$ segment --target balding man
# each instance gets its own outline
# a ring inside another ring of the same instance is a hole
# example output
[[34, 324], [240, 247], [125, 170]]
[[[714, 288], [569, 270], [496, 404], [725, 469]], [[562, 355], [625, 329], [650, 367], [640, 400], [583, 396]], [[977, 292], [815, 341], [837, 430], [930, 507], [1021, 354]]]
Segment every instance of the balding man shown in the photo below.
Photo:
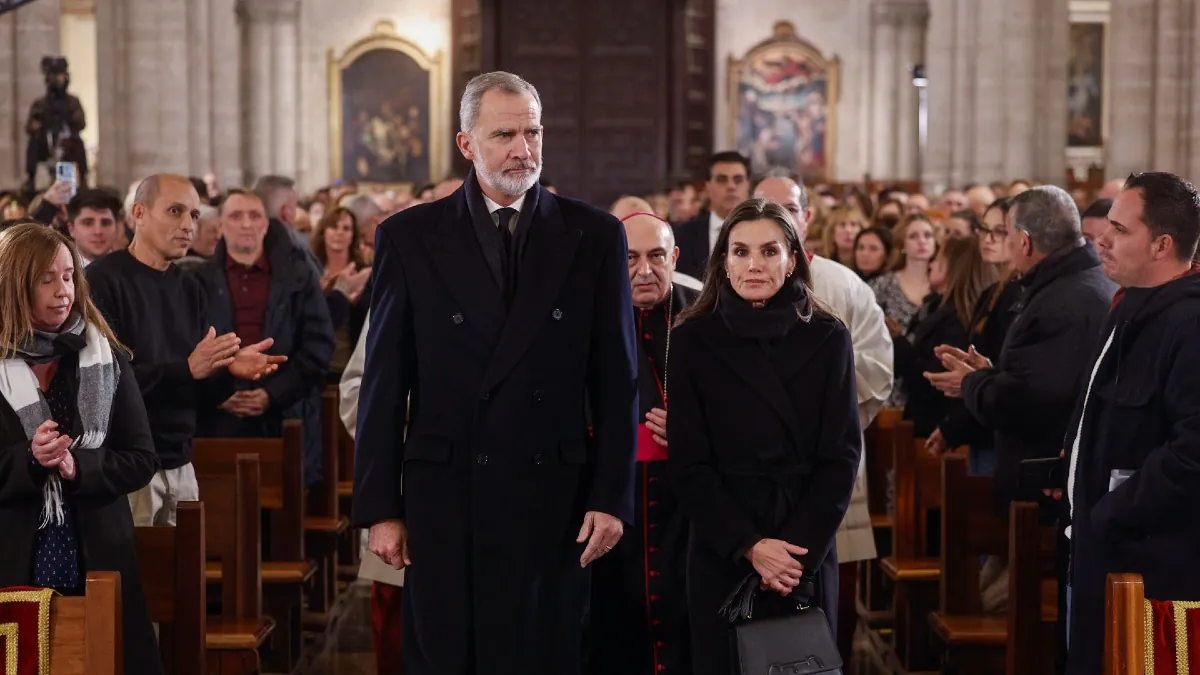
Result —
[[460, 188], [463, 184], [463, 178], [452, 177], [440, 181], [434, 188], [432, 195], [434, 200], [442, 199], [452, 194]]
[[623, 218], [628, 240], [628, 265], [634, 316], [638, 329], [639, 385], [639, 431], [635, 487], [634, 516], [630, 529], [610, 554], [596, 563], [592, 579], [589, 670], [590, 675], [652, 675], [690, 672], [689, 632], [684, 577], [687, 530], [666, 477], [667, 384], [665, 379], [670, 331], [678, 314], [695, 300], [699, 293], [672, 282], [679, 254], [670, 225], [651, 213], [636, 213]]
[[[832, 260], [809, 254], [814, 295], [820, 302], [842, 320], [850, 331], [853, 343], [861, 429], [865, 429], [881, 409], [893, 388], [893, 344], [882, 312], [871, 289], [853, 271]], [[866, 481], [866, 462], [861, 462], [850, 506], [837, 534], [837, 553], [839, 564], [839, 604], [836, 614], [825, 608], [831, 619], [838, 621], [839, 648], [845, 661], [849, 659], [855, 622], [854, 590], [857, 577], [856, 562], [876, 558], [876, 552], [867, 504]], [[801, 241], [805, 240], [812, 214], [807, 189], [787, 177], [770, 177], [759, 183], [754, 195], [779, 203], [792, 214]]]
[[1113, 200], [1118, 195], [1125, 185], [1126, 179], [1120, 178], [1115, 178], [1107, 181], [1102, 187], [1097, 195], [1097, 199], [1104, 199]]
[[989, 205], [993, 203], [996, 199], [995, 194], [988, 186], [982, 185], [977, 185], [972, 187], [968, 190], [966, 195], [969, 209], [975, 213], [977, 217], [982, 218], [986, 211]]
[[[654, 211], [650, 203], [641, 197], [625, 195], [617, 199], [610, 208], [610, 213], [620, 220], [624, 221], [635, 213], [640, 213], [654, 216]], [[672, 268], [672, 282], [687, 289], [698, 292], [702, 289], [702, 283], [694, 277], [685, 274], [677, 270], [673, 263]], [[672, 232], [671, 245], [675, 245], [674, 235]]]
[[185, 256], [194, 238], [200, 214], [200, 198], [189, 180], [181, 176], [157, 175], [144, 180], [135, 194], [131, 210], [137, 234], [130, 246], [97, 260], [86, 269], [91, 294], [120, 341], [138, 355], [132, 367], [145, 401], [154, 443], [162, 467], [148, 486], [128, 496], [136, 526], [175, 525], [177, 502], [198, 499], [198, 485], [190, 463], [198, 413], [203, 409], [214, 409], [234, 392], [234, 377], [252, 381], [275, 370], [284, 358], [263, 355], [271, 340], [244, 347], [233, 331], [218, 335], [210, 322], [207, 300], [198, 282], [171, 262]]

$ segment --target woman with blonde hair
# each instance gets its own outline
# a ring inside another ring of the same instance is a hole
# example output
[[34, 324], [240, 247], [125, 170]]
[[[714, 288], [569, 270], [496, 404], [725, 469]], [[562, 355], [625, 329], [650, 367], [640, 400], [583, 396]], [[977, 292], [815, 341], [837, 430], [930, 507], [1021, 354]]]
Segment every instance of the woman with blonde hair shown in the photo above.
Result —
[[854, 265], [856, 238], [859, 233], [868, 226], [867, 220], [858, 210], [851, 207], [837, 207], [830, 212], [826, 226], [823, 233], [823, 246], [828, 258], [849, 267]]
[[44, 586], [68, 595], [83, 593], [87, 571], [118, 571], [121, 575], [125, 673], [154, 675], [163, 671], [142, 590], [133, 539], [133, 521], [126, 495], [145, 487], [159, 467], [142, 398], [129, 363], [129, 356], [89, 297], [81, 259], [70, 239], [43, 225], [26, 223], [11, 226], [0, 234], [0, 369], [0, 526], [6, 534], [6, 553], [0, 560], [0, 586]]

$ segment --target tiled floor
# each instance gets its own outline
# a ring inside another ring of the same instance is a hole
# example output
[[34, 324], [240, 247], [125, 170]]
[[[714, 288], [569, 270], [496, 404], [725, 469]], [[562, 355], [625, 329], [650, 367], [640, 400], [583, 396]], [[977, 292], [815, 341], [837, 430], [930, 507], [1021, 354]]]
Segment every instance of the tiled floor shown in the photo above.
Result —
[[[377, 675], [372, 650], [372, 641], [369, 620], [369, 604], [366, 585], [357, 585], [352, 588], [346, 612], [335, 628], [333, 636], [328, 640], [322, 651], [307, 668], [303, 668], [302, 675]], [[860, 637], [855, 643], [856, 653], [855, 662], [847, 675], [882, 675], [882, 670], [876, 665], [877, 661], [869, 651], [866, 641]]]

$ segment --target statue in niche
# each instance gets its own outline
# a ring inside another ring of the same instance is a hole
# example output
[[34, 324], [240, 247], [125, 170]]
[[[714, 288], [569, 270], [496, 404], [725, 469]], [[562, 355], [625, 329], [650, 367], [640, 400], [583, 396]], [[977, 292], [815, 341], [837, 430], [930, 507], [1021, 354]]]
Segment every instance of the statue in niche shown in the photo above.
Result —
[[41, 65], [48, 93], [32, 104], [25, 128], [28, 138], [26, 156], [27, 190], [31, 194], [36, 191], [37, 173], [39, 166], [46, 166], [52, 182], [54, 178], [54, 164], [59, 161], [76, 163], [77, 172], [77, 184], [84, 187], [87, 183], [87, 157], [81, 134], [86, 125], [85, 114], [80, 100], [67, 92], [70, 80], [67, 60], [62, 57], [43, 57]]

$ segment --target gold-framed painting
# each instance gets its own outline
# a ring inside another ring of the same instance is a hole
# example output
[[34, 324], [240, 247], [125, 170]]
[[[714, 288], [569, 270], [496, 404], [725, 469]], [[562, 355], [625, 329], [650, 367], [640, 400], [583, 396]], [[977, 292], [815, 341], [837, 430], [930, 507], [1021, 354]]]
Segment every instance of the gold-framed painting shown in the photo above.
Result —
[[1105, 60], [1108, 24], [1100, 22], [1071, 22], [1069, 30], [1068, 92], [1068, 148], [1092, 148], [1104, 146], [1105, 120], [1106, 78]]
[[732, 146], [751, 160], [751, 174], [759, 175], [781, 170], [795, 173], [810, 183], [834, 181], [833, 164], [835, 153], [839, 60], [835, 57], [826, 58], [815, 46], [798, 36], [791, 21], [779, 21], [774, 26], [772, 36], [751, 48], [742, 58], [728, 57], [729, 140]]
[[449, 142], [441, 122], [446, 117], [441, 51], [430, 56], [414, 43], [398, 35], [392, 21], [377, 22], [372, 34], [354, 43], [338, 58], [332, 48], [328, 52], [330, 102], [331, 179], [397, 188], [433, 182], [445, 175]]

